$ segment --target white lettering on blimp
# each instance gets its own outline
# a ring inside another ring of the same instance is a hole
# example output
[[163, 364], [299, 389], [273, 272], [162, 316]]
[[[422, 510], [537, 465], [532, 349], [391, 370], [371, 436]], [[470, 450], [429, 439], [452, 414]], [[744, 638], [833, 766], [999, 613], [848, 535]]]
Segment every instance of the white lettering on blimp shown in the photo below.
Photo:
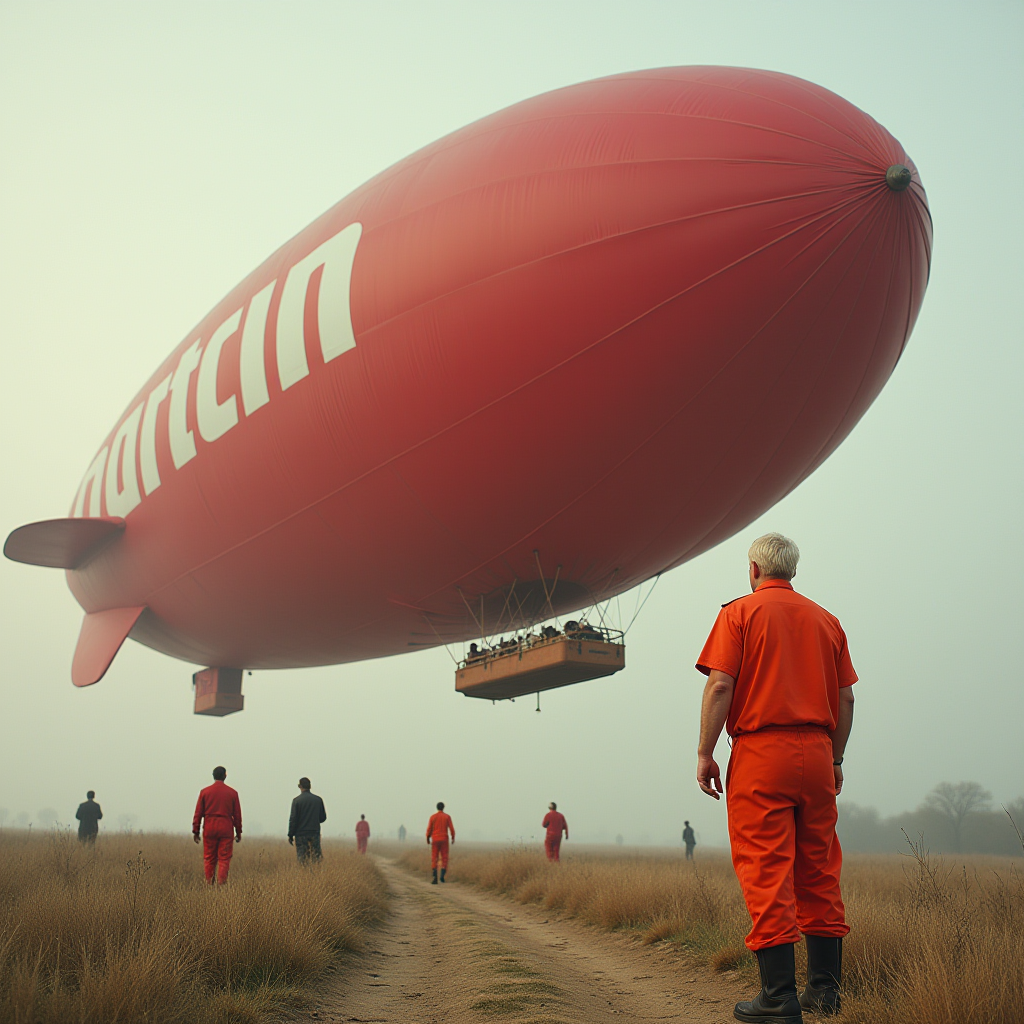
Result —
[[[203, 441], [211, 444], [270, 401], [266, 370], [266, 340], [272, 296], [280, 285], [281, 296], [276, 319], [276, 363], [282, 392], [308, 376], [306, 322], [314, 321], [325, 364], [355, 347], [350, 304], [351, 274], [363, 226], [356, 221], [343, 229], [285, 271], [284, 277], [265, 286], [210, 333], [209, 339], [197, 338], [182, 353], [172, 373], [162, 378], [120, 423], [111, 442], [96, 455], [77, 492], [72, 512], [74, 517], [126, 516], [162, 484], [157, 452], [161, 408], [167, 406], [164, 430], [174, 468], [179, 470], [197, 455], [196, 441], [189, 423], [189, 395], [195, 393], [195, 425]], [[237, 350], [239, 392], [226, 395], [217, 388], [228, 342], [241, 333]], [[315, 320], [305, 314], [315, 305]]]
[[237, 397], [233, 394], [222, 403], [218, 403], [217, 388], [220, 359], [225, 342], [237, 332], [243, 311], [239, 309], [214, 331], [204, 350], [199, 370], [196, 394], [196, 416], [199, 432], [205, 441], [212, 443], [238, 423]]
[[286, 276], [279, 309], [277, 328], [277, 365], [282, 390], [289, 388], [309, 373], [305, 347], [305, 313], [313, 274], [322, 268], [318, 291], [317, 318], [321, 349], [325, 363], [355, 346], [349, 304], [351, 271], [362, 228], [361, 224], [355, 222], [324, 243], [290, 269]]

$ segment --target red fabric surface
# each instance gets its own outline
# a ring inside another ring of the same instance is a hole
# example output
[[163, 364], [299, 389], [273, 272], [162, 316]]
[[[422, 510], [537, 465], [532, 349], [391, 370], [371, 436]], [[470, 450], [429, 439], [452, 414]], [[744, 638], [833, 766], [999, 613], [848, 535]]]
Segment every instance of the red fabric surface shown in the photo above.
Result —
[[560, 854], [561, 836], [548, 834], [545, 838], [544, 843], [545, 852], [548, 860], [557, 862], [560, 858]]
[[753, 924], [745, 942], [751, 951], [798, 941], [800, 932], [840, 938], [848, 933], [840, 890], [842, 851], [834, 830], [837, 818], [831, 739], [822, 728], [797, 729], [775, 729], [743, 735], [735, 741], [727, 772], [726, 789], [732, 859]]
[[563, 814], [557, 811], [548, 811], [541, 824], [545, 828], [547, 838], [557, 837], [559, 841], [563, 832], [568, 836], [567, 822]]
[[[536, 561], [549, 579], [562, 566], [552, 608], [561, 613], [609, 597], [706, 551], [754, 520], [812, 472], [852, 430], [895, 368], [921, 306], [929, 270], [932, 225], [919, 175], [901, 145], [867, 114], [822, 87], [783, 74], [739, 68], [655, 68], [558, 89], [479, 120], [409, 156], [364, 184], [274, 253], [204, 317], [146, 383], [105, 441], [75, 503], [76, 515], [103, 515], [139, 472], [142, 498], [125, 515], [125, 533], [67, 579], [86, 611], [147, 606], [131, 636], [157, 650], [205, 665], [274, 668], [356, 661], [479, 636], [471, 609], [484, 601], [498, 615], [508, 586], [543, 598]], [[307, 255], [359, 224], [350, 277], [312, 273], [301, 323], [279, 320], [289, 278]], [[281, 343], [296, 334], [309, 372], [289, 383]], [[325, 359], [323, 338], [350, 329], [355, 346]], [[884, 175], [897, 162], [914, 172], [909, 189], [893, 192]], [[594, 457], [567, 457], [561, 446], [582, 432]], [[265, 403], [242, 393], [253, 372], [264, 378]]]
[[203, 822], [203, 833], [213, 836], [230, 835], [234, 832], [242, 833], [242, 820], [238, 792], [221, 781], [215, 781], [201, 791], [198, 798], [193, 821], [193, 832], [198, 833]]
[[786, 581], [770, 579], [759, 585], [755, 592], [723, 606], [695, 667], [706, 674], [717, 668], [736, 679], [736, 683], [726, 727], [731, 736], [768, 727], [811, 724], [834, 730], [838, 721], [839, 689], [858, 680], [849, 655], [846, 636], [837, 618], [796, 591]]
[[447, 838], [442, 839], [432, 839], [431, 844], [431, 868], [436, 869], [440, 860], [440, 866], [446, 869], [448, 865], [449, 853], [449, 842]]
[[208, 830], [203, 836], [204, 871], [207, 882], [213, 882], [216, 877], [217, 884], [224, 884], [227, 880], [234, 844], [233, 834], [211, 834]]
[[449, 832], [453, 840], [455, 837], [455, 831], [451, 817], [446, 812], [438, 811], [431, 816], [428, 823], [426, 837], [432, 840], [439, 840], [443, 839], [447, 841]]

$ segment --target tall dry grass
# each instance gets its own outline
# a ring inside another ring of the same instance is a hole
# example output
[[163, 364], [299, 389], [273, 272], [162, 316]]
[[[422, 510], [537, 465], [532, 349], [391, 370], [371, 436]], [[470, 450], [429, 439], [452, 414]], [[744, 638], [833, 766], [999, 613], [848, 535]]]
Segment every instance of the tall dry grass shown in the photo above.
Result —
[[228, 886], [210, 889], [202, 879], [201, 850], [183, 835], [102, 835], [94, 847], [83, 847], [68, 830], [43, 835], [7, 831], [0, 834], [0, 1020], [5, 1024], [239, 1024], [263, 1021], [284, 1003], [300, 1002], [307, 987], [336, 963], [340, 952], [357, 947], [364, 929], [383, 915], [387, 885], [371, 861], [325, 844], [325, 862], [312, 869], [299, 868], [292, 848], [282, 841], [248, 837], [236, 847]]
[[[843, 882], [851, 933], [844, 945], [845, 999], [842, 1021], [851, 1024], [1021, 1024], [1024, 1020], [1024, 884], [1020, 861], [987, 856], [954, 860], [931, 857], [921, 844], [908, 844], [906, 856], [853, 855], [845, 860]], [[569, 854], [560, 865], [550, 865], [538, 849], [521, 847], [499, 852], [454, 851], [448, 877], [507, 895], [518, 902], [538, 904], [605, 930], [629, 930], [647, 942], [670, 941], [688, 949], [695, 959], [718, 971], [739, 968], [755, 978], [754, 962], [742, 943], [750, 922], [728, 856], [708, 852], [694, 863], [662, 855]], [[400, 860], [409, 869], [426, 871], [427, 852], [409, 851]]]

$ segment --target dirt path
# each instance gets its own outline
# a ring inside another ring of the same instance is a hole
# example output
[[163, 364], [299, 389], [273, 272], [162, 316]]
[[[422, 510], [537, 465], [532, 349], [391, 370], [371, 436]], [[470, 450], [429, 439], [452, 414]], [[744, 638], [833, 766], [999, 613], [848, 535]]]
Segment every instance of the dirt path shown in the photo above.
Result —
[[393, 1024], [459, 1024], [486, 1021], [513, 1024], [601, 1024], [605, 1022], [698, 1022], [708, 1024], [731, 1021], [734, 1000], [750, 993], [732, 977], [711, 977], [688, 964], [684, 955], [664, 947], [644, 947], [624, 936], [608, 935], [457, 883], [433, 886], [384, 860], [377, 860], [393, 891], [392, 911], [385, 925], [375, 933], [367, 949], [326, 985], [314, 1007], [296, 1014], [291, 1020]]

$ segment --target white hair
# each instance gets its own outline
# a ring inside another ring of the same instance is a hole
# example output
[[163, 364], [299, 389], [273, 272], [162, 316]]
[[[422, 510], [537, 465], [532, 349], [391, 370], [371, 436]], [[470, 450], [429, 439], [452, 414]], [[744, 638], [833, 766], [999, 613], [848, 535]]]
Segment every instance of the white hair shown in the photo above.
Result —
[[764, 576], [789, 580], [795, 576], [800, 554], [798, 547], [792, 540], [778, 533], [770, 533], [756, 539], [751, 545], [748, 552], [748, 561], [756, 563]]

